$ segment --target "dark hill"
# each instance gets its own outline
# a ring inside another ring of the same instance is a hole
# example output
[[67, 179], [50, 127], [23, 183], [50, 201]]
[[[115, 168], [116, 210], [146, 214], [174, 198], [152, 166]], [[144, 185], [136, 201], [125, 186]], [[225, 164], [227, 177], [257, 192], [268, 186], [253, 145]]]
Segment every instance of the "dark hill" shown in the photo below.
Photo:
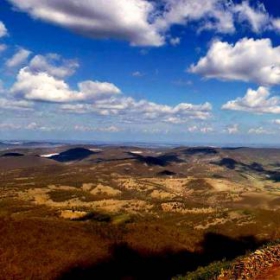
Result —
[[207, 147], [203, 148], [205, 147], [197, 147], [193, 148], [189, 148], [184, 150], [183, 153], [186, 155], [196, 155], [196, 154], [211, 155], [218, 154], [217, 150], [215, 148]]
[[16, 153], [12, 152], [10, 153], [6, 153], [1, 156], [3, 157], [23, 157], [24, 155], [20, 153]]
[[223, 166], [229, 169], [235, 169], [235, 168], [238, 163], [237, 161], [231, 158], [223, 158], [218, 164], [219, 166]]
[[84, 148], [73, 148], [60, 153], [59, 155], [56, 155], [49, 158], [59, 162], [64, 162], [79, 161], [84, 159], [96, 153]]
[[238, 162], [235, 160], [231, 158], [223, 158], [218, 164], [219, 166], [223, 166], [229, 169], [234, 169], [238, 166], [242, 168], [243, 170], [247, 171], [264, 172], [265, 172], [265, 170], [261, 164], [255, 162], [250, 165], [242, 163], [243, 162]]
[[37, 156], [32, 156], [27, 155], [23, 156], [4, 156], [6, 157], [1, 156], [0, 159], [0, 172], [4, 170], [24, 169], [25, 168], [35, 168], [33, 167], [39, 168], [45, 166], [55, 165], [59, 165], [59, 163], [45, 158], [41, 158]]
[[176, 173], [168, 170], [166, 170], [159, 172], [158, 175], [161, 176], [172, 176], [176, 175]]
[[262, 165], [258, 163], [255, 162], [251, 164], [250, 167], [251, 169], [258, 172], [262, 172], [265, 171]]
[[177, 157], [178, 156], [174, 154], [170, 154], [162, 155], [157, 157], [151, 156], [145, 156], [128, 153], [129, 154], [133, 156], [137, 161], [148, 165], [149, 166], [159, 166], [164, 167], [169, 165], [170, 164], [175, 163], [179, 163], [183, 162], [182, 160]]

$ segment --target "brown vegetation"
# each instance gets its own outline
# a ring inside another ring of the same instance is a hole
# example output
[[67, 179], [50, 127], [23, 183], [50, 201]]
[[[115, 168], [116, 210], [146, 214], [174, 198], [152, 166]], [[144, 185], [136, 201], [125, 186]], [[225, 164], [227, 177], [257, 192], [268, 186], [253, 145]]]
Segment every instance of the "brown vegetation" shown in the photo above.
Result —
[[[278, 202], [280, 195], [280, 184], [277, 180], [278, 174], [275, 155], [271, 152], [269, 161], [261, 152], [257, 155], [251, 151], [207, 149], [175, 149], [171, 151], [149, 151], [141, 148], [141, 156], [128, 152], [135, 149], [109, 147], [88, 155], [81, 160], [64, 163], [59, 163], [43, 158], [43, 163], [36, 166], [27, 165], [23, 168], [16, 165], [8, 169], [0, 166], [1, 179], [0, 184], [0, 279], [11, 279], [88, 279], [165, 279], [194, 270], [198, 267], [224, 258], [231, 259], [259, 246], [267, 240], [274, 240], [280, 238], [280, 206]], [[30, 149], [28, 156], [17, 157], [23, 162], [35, 156]], [[225, 158], [234, 157], [234, 165], [224, 166]]]

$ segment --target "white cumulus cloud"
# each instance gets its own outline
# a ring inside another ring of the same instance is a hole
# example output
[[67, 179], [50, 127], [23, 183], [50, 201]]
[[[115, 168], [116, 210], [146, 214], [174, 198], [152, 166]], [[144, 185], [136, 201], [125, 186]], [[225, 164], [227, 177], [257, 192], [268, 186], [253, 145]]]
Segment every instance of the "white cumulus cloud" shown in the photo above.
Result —
[[115, 86], [114, 84], [106, 82], [94, 81], [89, 80], [80, 82], [77, 86], [78, 90], [72, 89], [64, 79], [65, 78], [72, 75], [80, 64], [75, 60], [66, 60], [55, 54], [48, 54], [45, 56], [37, 55], [32, 58], [28, 66], [23, 67], [19, 71], [15, 82], [10, 90], [10, 91], [14, 96], [23, 98], [29, 100], [62, 103], [73, 102], [78, 101], [83, 102], [87, 100], [107, 98], [113, 95], [121, 93], [120, 89]]
[[259, 87], [257, 90], [249, 89], [248, 90], [245, 96], [241, 98], [240, 97], [235, 100], [230, 101], [223, 105], [222, 108], [223, 109], [248, 112], [261, 114], [265, 113], [278, 114], [280, 113], [280, 98], [276, 96], [272, 97], [270, 97], [270, 92], [267, 88], [263, 87]]
[[253, 128], [249, 129], [248, 134], [267, 134], [265, 135], [275, 134], [275, 132], [269, 130], [262, 127], [256, 127], [258, 128]]
[[208, 127], [204, 126], [200, 126], [195, 125], [191, 126], [187, 128], [188, 132], [193, 133], [199, 133], [206, 134], [211, 133], [215, 130], [211, 127], [207, 126]]
[[20, 96], [28, 100], [42, 101], [51, 102], [63, 103], [69, 102], [90, 100], [99, 97], [105, 96], [109, 96], [120, 93], [120, 91], [115, 85], [106, 82], [104, 83], [97, 81], [86, 81], [79, 83], [78, 88], [79, 86], [80, 91], [76, 91], [71, 89], [67, 83], [63, 80], [50, 75], [46, 72], [41, 72], [35, 73], [27, 67], [23, 67], [19, 72], [17, 76], [17, 80], [11, 89], [11, 93], [16, 96]]
[[230, 125], [226, 127], [225, 131], [229, 134], [235, 134], [239, 133], [239, 125], [237, 124], [232, 124], [234, 125]]
[[280, 119], [276, 119], [271, 121], [273, 122], [271, 123], [278, 125], [280, 125]]
[[165, 0], [165, 10], [162, 16], [157, 19], [155, 23], [159, 30], [168, 30], [171, 26], [175, 24], [186, 25], [190, 22], [197, 21], [201, 21], [201, 29], [213, 29], [216, 31], [224, 33], [231, 33], [235, 31], [233, 14], [231, 10], [230, 5], [227, 5], [227, 1], [215, 0], [202, 0], [198, 1], [194, 0]]
[[196, 65], [192, 65], [188, 70], [190, 72], [199, 74], [207, 78], [215, 78], [223, 80], [238, 80], [248, 82], [254, 82], [261, 85], [275, 85], [280, 84], [280, 47], [273, 47], [270, 39], [259, 39], [257, 40], [245, 38], [239, 41], [235, 44], [230, 44], [226, 42], [216, 41], [212, 44], [206, 56], [200, 59]]
[[276, 18], [272, 20], [272, 28], [276, 30], [278, 32], [280, 32], [280, 18]]
[[48, 74], [57, 78], [64, 78], [68, 76], [71, 76], [79, 65], [77, 61], [75, 60], [66, 60], [62, 59], [59, 55], [55, 54], [47, 54], [46, 56], [40, 55], [36, 55], [30, 62], [29, 66], [29, 70], [34, 73], [37, 73], [44, 72]]
[[238, 20], [242, 22], [244, 21], [248, 22], [251, 26], [252, 30], [257, 33], [258, 33], [268, 28], [271, 23], [271, 19], [269, 15], [266, 10], [264, 5], [260, 3], [257, 3], [257, 8], [255, 8], [251, 7], [249, 1], [243, 1], [242, 3], [237, 5], [233, 7], [233, 11], [237, 14], [238, 18]]
[[80, 92], [82, 95], [84, 99], [102, 99], [110, 97], [113, 95], [117, 95], [121, 93], [121, 90], [113, 84], [112, 83], [95, 81], [89, 81], [91, 80], [87, 81], [84, 81], [79, 83], [78, 85]]
[[145, 46], [145, 45], [156, 46], [162, 45], [164, 41], [163, 37], [158, 33], [155, 27], [150, 22], [150, 18], [155, 11], [152, 2], [143, 0], [105, 0], [107, 1], [93, 0], [89, 1], [85, 0], [78, 1], [74, 0], [63, 1], [55, 0], [50, 1], [46, 0], [36, 1], [38, 0], [10, 0], [17, 8], [28, 13], [36, 19], [40, 19], [66, 28], [89, 37], [98, 38], [114, 38], [128, 40], [132, 45]]
[[21, 65], [26, 62], [31, 53], [30, 51], [23, 48], [20, 48], [17, 53], [14, 54], [11, 58], [6, 61], [6, 66], [10, 68], [17, 67]]
[[33, 106], [33, 103], [25, 100], [18, 100], [14, 99], [0, 98], [0, 108], [6, 110], [31, 110]]
[[[108, 0], [104, 1], [98, 0], [69, 0], [65, 1], [57, 0], [43, 0], [39, 1], [35, 0], [7, 0], [11, 3], [19, 10], [26, 12], [36, 19], [39, 19], [71, 30], [79, 34], [93, 38], [114, 38], [129, 41], [131, 45], [138, 46], [160, 46], [165, 44], [170, 37], [168, 33], [174, 25], [187, 25], [191, 23], [197, 23], [197, 31], [210, 30], [221, 33], [234, 33], [236, 30], [236, 24], [243, 24], [247, 22], [250, 29], [254, 32], [258, 33], [268, 29], [278, 29], [274, 18], [268, 14], [263, 4], [255, 4], [249, 1], [242, 1], [239, 5], [230, 0], [160, 0], [156, 1], [146, 0]], [[177, 45], [180, 41], [175, 38], [170, 40], [170, 44]]]
[[0, 21], [0, 38], [6, 36], [8, 33], [8, 31], [6, 27], [2, 21]]
[[155, 103], [144, 100], [137, 101], [130, 97], [110, 97], [112, 98], [101, 100], [97, 100], [91, 104], [66, 104], [61, 106], [61, 110], [72, 113], [90, 113], [105, 116], [119, 116], [121, 119], [139, 122], [154, 121], [174, 123], [174, 120], [178, 120], [181, 124], [188, 119], [206, 119], [211, 117], [212, 107], [210, 103], [207, 103], [196, 105], [185, 103], [181, 103], [174, 107]]

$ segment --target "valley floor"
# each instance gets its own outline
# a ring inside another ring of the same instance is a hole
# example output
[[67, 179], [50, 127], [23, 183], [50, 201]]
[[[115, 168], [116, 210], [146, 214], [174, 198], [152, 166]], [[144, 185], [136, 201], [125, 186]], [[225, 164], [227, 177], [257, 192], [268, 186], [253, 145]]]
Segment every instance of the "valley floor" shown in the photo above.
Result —
[[178, 275], [183, 275], [198, 268], [223, 259], [230, 261], [280, 237], [280, 171], [279, 166], [280, 150], [274, 150], [195, 148], [157, 149], [138, 149], [127, 147], [58, 147], [60, 148], [12, 150], [13, 153], [0, 152], [0, 233], [1, 237], [0, 258], [0, 279], [170, 279]]

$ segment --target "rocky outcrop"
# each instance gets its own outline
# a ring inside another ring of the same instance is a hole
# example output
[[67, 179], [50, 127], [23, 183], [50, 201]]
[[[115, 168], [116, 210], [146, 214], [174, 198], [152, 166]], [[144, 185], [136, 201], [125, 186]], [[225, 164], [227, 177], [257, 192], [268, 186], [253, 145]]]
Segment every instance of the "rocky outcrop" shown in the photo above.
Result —
[[260, 275], [263, 271], [277, 264], [280, 264], [280, 245], [276, 245], [274, 246], [268, 247], [258, 250], [246, 257], [235, 262], [235, 263], [231, 269], [222, 272], [218, 279], [219, 280], [236, 280], [243, 279], [245, 280], [254, 279]]

